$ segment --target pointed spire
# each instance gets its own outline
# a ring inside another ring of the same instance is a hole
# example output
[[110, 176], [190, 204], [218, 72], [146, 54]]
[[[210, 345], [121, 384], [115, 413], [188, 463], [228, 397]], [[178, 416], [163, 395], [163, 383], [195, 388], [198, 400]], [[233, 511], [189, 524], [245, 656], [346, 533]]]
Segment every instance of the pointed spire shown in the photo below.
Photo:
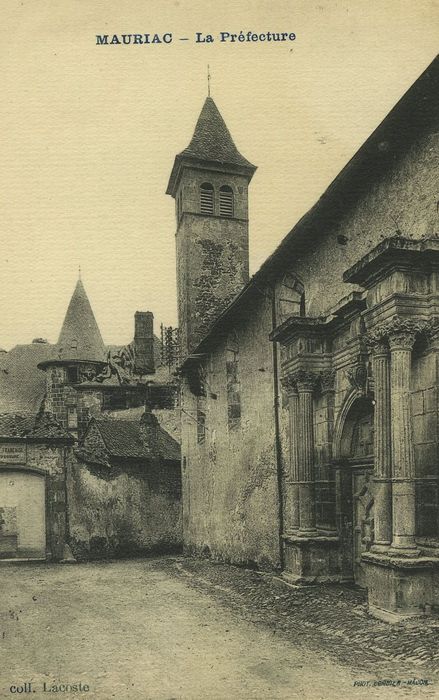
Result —
[[67, 310], [57, 345], [58, 359], [63, 360], [101, 362], [105, 361], [105, 347], [81, 278], [79, 277]]
[[[240, 154], [224, 121], [214, 101], [209, 95], [206, 99], [196, 125], [192, 138], [188, 147], [176, 156], [174, 165], [168, 185], [167, 194], [175, 195], [175, 186], [178, 176], [178, 172], [183, 160], [188, 159], [213, 163], [217, 163], [226, 167], [231, 166], [235, 172], [238, 167], [251, 179], [256, 167]], [[208, 71], [208, 83], [210, 86], [210, 75]]]
[[213, 99], [209, 95], [206, 99], [196, 125], [193, 136], [189, 145], [180, 155], [183, 156], [192, 156], [206, 160], [228, 164], [254, 168], [252, 164], [240, 154], [224, 121]]

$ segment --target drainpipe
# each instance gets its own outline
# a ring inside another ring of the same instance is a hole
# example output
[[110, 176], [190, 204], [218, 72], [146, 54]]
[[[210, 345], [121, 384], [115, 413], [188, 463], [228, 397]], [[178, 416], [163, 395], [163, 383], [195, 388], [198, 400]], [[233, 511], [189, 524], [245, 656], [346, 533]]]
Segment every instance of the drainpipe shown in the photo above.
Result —
[[68, 485], [69, 476], [72, 478], [71, 474], [69, 475], [69, 470], [71, 467], [69, 460], [70, 455], [68, 447], [64, 446], [63, 449], [64, 471], [65, 478], [64, 482], [65, 498], [65, 543], [69, 545], [70, 539], [70, 511], [69, 488], [69, 483]]
[[[70, 546], [70, 512], [69, 489], [68, 483], [69, 475], [69, 470], [71, 466], [69, 459], [71, 455], [69, 451], [69, 447], [64, 446], [62, 449], [63, 458], [64, 476], [65, 511], [65, 534], [63, 552], [61, 563], [70, 563], [77, 562], [71, 551]], [[72, 478], [71, 473], [69, 478]]]
[[[280, 561], [281, 569], [284, 570], [285, 566], [283, 540], [283, 522], [284, 518], [283, 507], [283, 478], [282, 447], [280, 433], [280, 404], [279, 381], [279, 373], [278, 342], [272, 341], [273, 363], [273, 385], [274, 407], [275, 433], [276, 466], [277, 470], [278, 504], [278, 525], [279, 547]], [[274, 284], [271, 288], [272, 314], [272, 331], [277, 327], [276, 301], [275, 290]]]

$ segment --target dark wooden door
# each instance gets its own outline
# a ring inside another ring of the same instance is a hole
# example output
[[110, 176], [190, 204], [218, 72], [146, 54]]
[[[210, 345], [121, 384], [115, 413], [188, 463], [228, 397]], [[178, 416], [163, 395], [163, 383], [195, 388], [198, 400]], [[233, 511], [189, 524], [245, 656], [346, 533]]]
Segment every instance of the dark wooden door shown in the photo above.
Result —
[[373, 508], [374, 504], [373, 487], [373, 479], [372, 481], [373, 470], [369, 468], [359, 469], [354, 467], [352, 475], [352, 494], [353, 516], [353, 573], [355, 583], [362, 587], [366, 587], [366, 582], [364, 569], [364, 565], [361, 560], [361, 555], [369, 550], [373, 542], [374, 531]]

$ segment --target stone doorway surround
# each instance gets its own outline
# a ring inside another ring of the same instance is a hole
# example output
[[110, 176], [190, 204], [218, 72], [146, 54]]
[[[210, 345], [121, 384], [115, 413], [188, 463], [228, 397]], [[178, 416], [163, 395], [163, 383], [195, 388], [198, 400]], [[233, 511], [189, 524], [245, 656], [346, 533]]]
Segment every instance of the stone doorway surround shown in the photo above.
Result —
[[[284, 578], [295, 583], [313, 583], [349, 580], [349, 561], [352, 569], [352, 556], [343, 534], [343, 487], [339, 469], [334, 478], [335, 521], [332, 529], [319, 523], [318, 478], [316, 460], [321, 459], [322, 446], [316, 444], [324, 415], [324, 453], [328, 464], [339, 465], [344, 420], [353, 402], [363, 395], [374, 402], [373, 475], [371, 482], [374, 503], [373, 530], [368, 548], [360, 557], [371, 613], [388, 621], [428, 614], [432, 606], [439, 606], [439, 522], [436, 526], [436, 536], [426, 544], [420, 537], [417, 509], [421, 506], [418, 486], [423, 480], [438, 488], [438, 458], [426, 465], [413, 448], [412, 374], [414, 346], [422, 341], [426, 358], [432, 358], [433, 390], [437, 396], [439, 381], [439, 238], [412, 240], [397, 236], [385, 240], [343, 275], [343, 280], [364, 290], [354, 290], [323, 318], [290, 317], [269, 336], [281, 345], [282, 384], [287, 396], [290, 444], [288, 473], [285, 480], [286, 501], [284, 529], [285, 565]], [[438, 419], [439, 400], [434, 410]]]
[[17, 465], [3, 465], [0, 469], [0, 560], [10, 559], [45, 560], [46, 556], [46, 519], [45, 496], [45, 475], [42, 471], [17, 467]]
[[340, 504], [338, 511], [337, 526], [341, 539], [340, 547], [343, 551], [343, 558], [349, 563], [349, 552], [351, 557], [351, 573], [353, 582], [363, 588], [367, 586], [365, 569], [362, 554], [369, 551], [374, 541], [374, 500], [375, 486], [373, 478], [374, 472], [374, 401], [356, 387], [349, 396], [341, 413], [334, 447], [335, 455], [333, 466], [336, 476], [337, 490], [336, 497]]
[[[416, 497], [418, 485], [426, 479], [425, 472], [432, 469], [423, 460], [421, 452], [415, 453], [414, 441], [413, 382], [414, 348], [421, 343], [424, 347], [424, 356], [432, 360], [433, 388], [437, 394], [438, 383], [439, 321], [439, 237], [414, 240], [396, 236], [385, 240], [343, 275], [343, 281], [363, 287], [367, 304], [363, 316], [374, 381], [375, 418], [374, 423], [375, 473], [375, 538], [370, 551], [363, 554], [361, 559], [366, 564], [369, 611], [379, 617], [391, 621], [428, 614], [433, 605], [439, 605], [436, 592], [439, 567], [439, 550], [433, 546], [427, 549], [420, 545], [418, 509], [423, 509], [423, 503]], [[429, 477], [432, 487], [436, 487], [439, 476], [436, 457], [433, 467], [435, 472]], [[438, 447], [437, 432], [434, 436], [436, 456]], [[434, 423], [437, 423], [438, 409], [436, 404]]]

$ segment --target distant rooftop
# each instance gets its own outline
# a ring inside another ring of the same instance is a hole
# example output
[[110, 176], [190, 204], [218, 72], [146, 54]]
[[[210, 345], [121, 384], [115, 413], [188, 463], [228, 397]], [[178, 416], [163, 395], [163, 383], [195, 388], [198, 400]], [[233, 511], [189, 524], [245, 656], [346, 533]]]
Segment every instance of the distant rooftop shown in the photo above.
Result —
[[[180, 461], [180, 445], [169, 433], [160, 426], [155, 415], [149, 418], [153, 422], [154, 428], [151, 432], [142, 430], [142, 418], [138, 421], [132, 421], [120, 419], [93, 419], [92, 423], [97, 426], [109, 456], [119, 458], [149, 459], [155, 456], [170, 461]], [[86, 436], [83, 442], [87, 445]]]
[[62, 360], [88, 361], [95, 362], [105, 362], [106, 352], [102, 337], [81, 279], [77, 283], [68, 307], [61, 331], [56, 349], [57, 359]]
[[46, 376], [44, 371], [37, 368], [39, 363], [48, 361], [54, 357], [54, 346], [49, 344], [33, 343], [24, 345], [17, 345], [9, 351], [0, 355], [0, 412], [26, 412], [30, 411], [36, 413], [39, 409], [45, 393], [46, 383]]
[[61, 440], [71, 442], [73, 437], [62, 427], [52, 414], [46, 413], [40, 413], [36, 414], [30, 413], [11, 413], [3, 414], [0, 414], [0, 440], [6, 438], [15, 438], [19, 439], [26, 438], [30, 440]]

